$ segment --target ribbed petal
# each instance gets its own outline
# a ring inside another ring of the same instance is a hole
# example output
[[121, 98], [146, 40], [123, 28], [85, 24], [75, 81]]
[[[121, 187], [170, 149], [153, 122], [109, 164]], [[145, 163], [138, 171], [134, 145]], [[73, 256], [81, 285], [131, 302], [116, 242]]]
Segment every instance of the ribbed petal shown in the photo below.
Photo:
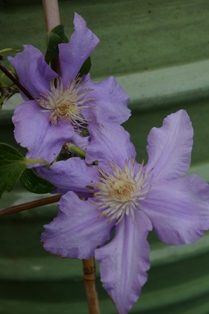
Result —
[[94, 256], [94, 251], [97, 246], [102, 244], [109, 239], [111, 235], [112, 223], [107, 223], [107, 219], [102, 217], [98, 218], [99, 213], [95, 205], [88, 201], [80, 200], [73, 192], [69, 192], [60, 199], [59, 206], [60, 210], [57, 217], [49, 224], [44, 226], [45, 230], [41, 238], [44, 248], [48, 251], [54, 254], [57, 254], [63, 257], [85, 259], [90, 258]]
[[46, 179], [56, 186], [57, 188], [56, 192], [64, 194], [69, 191], [80, 192], [88, 194], [94, 192], [94, 184], [97, 180], [98, 175], [97, 166], [87, 166], [84, 160], [77, 157], [73, 157], [65, 161], [60, 161], [53, 164], [50, 169], [37, 167], [36, 171], [40, 176]]
[[91, 91], [87, 94], [87, 98], [93, 99], [90, 104], [85, 113], [85, 117], [89, 120], [95, 120], [100, 123], [109, 122], [119, 123], [120, 124], [128, 120], [130, 116], [130, 111], [127, 107], [129, 101], [129, 97], [128, 95], [117, 82], [114, 77], [109, 77], [109, 78], [98, 83], [94, 83], [90, 78], [90, 75], [87, 75], [85, 79], [86, 80], [85, 87]]
[[140, 211], [136, 214], [134, 223], [132, 223], [132, 219], [126, 217], [117, 225], [114, 239], [108, 244], [102, 248], [96, 249], [95, 254], [96, 259], [99, 261], [100, 267], [101, 280], [104, 287], [110, 295], [117, 309], [118, 313], [122, 314], [126, 314], [137, 300], [141, 292], [141, 289], [147, 279], [147, 273], [146, 273], [150, 266], [149, 261], [149, 246], [147, 240], [147, 234], [152, 228], [151, 221]]
[[34, 101], [28, 101], [17, 107], [13, 116], [13, 122], [15, 126], [15, 138], [18, 143], [22, 146], [28, 149], [27, 158], [41, 158], [46, 160], [51, 163], [56, 157], [59, 153], [64, 143], [72, 138], [74, 133], [73, 126], [65, 120], [60, 119], [57, 125], [52, 125], [49, 121], [49, 113], [41, 111], [40, 106]]
[[154, 229], [161, 241], [173, 245], [179, 245], [193, 242], [199, 239], [209, 227], [209, 187], [206, 182], [195, 175], [192, 175], [188, 177], [177, 179], [173, 181], [168, 181], [160, 182], [152, 187], [148, 195], [148, 198], [142, 203], [141, 208], [149, 217], [153, 225]]
[[148, 137], [148, 144], [147, 148], [148, 156], [148, 162], [146, 168], [150, 170], [150, 169], [154, 168], [153, 172], [154, 176], [154, 180], [169, 179], [169, 180], [184, 176], [188, 170], [190, 166], [191, 158], [191, 153], [193, 142], [193, 130], [191, 122], [189, 116], [185, 110], [180, 110], [164, 119], [163, 126], [160, 128], [153, 128], [150, 133]]
[[73, 144], [83, 150], [86, 151], [87, 147], [89, 143], [89, 136], [82, 136], [78, 133], [75, 130], [74, 133], [71, 139], [71, 144]]
[[88, 128], [90, 133], [91, 141], [87, 148], [86, 160], [87, 164], [97, 160], [99, 162], [99, 166], [103, 167], [108, 168], [110, 162], [114, 162], [123, 169], [124, 165], [124, 160], [131, 158], [135, 158], [136, 152], [134, 146], [130, 141], [130, 134], [121, 126], [117, 124], [108, 123], [100, 124], [92, 123]]
[[34, 98], [38, 98], [42, 94], [46, 94], [47, 90], [50, 90], [50, 80], [54, 79], [57, 75], [49, 66], [45, 61], [42, 53], [36, 48], [31, 45], [25, 45], [23, 51], [17, 54], [14, 58], [8, 56], [8, 59], [16, 71], [18, 76], [18, 80], [33, 97]]
[[75, 12], [74, 21], [74, 26], [75, 30], [72, 35], [69, 43], [63, 43], [59, 45], [59, 56], [61, 73], [62, 79], [64, 86], [70, 81], [75, 78], [84, 62], [90, 55], [100, 40], [87, 28], [85, 20], [79, 15]]

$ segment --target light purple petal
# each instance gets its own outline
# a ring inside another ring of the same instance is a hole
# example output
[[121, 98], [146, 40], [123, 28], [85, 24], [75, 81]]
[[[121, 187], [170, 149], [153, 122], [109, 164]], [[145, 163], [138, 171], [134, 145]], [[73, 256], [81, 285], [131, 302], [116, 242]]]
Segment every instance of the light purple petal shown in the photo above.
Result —
[[64, 143], [72, 138], [74, 133], [73, 126], [65, 120], [60, 119], [57, 125], [53, 125], [48, 121], [49, 116], [49, 112], [42, 112], [40, 106], [34, 101], [28, 101], [17, 107], [13, 116], [13, 122], [15, 126], [15, 138], [18, 143], [22, 146], [27, 148], [28, 152], [27, 157], [32, 159], [39, 158], [45, 159], [49, 162], [53, 161], [59, 153]]
[[98, 175], [97, 166], [87, 166], [84, 160], [82, 160], [78, 157], [74, 157], [64, 161], [60, 161], [53, 164], [50, 169], [38, 167], [35, 171], [42, 177], [46, 179], [56, 186], [57, 188], [56, 192], [64, 194], [69, 191], [82, 192], [88, 194], [94, 192], [94, 185], [97, 180]]
[[8, 56], [8, 59], [17, 72], [18, 78], [19, 81], [32, 96], [32, 97], [37, 98], [42, 94], [46, 94], [47, 90], [50, 90], [50, 80], [54, 79], [57, 75], [49, 66], [45, 61], [42, 53], [36, 48], [31, 45], [25, 45], [23, 51], [17, 54], [14, 58]]
[[92, 123], [88, 129], [90, 133], [91, 140], [87, 148], [86, 159], [87, 164], [97, 160], [99, 162], [99, 166], [103, 166], [108, 167], [110, 162], [114, 162], [123, 169], [125, 160], [131, 158], [135, 158], [136, 152], [134, 146], [130, 141], [130, 134], [121, 126], [117, 124], [108, 123], [100, 124]]
[[90, 89], [90, 91], [87, 95], [87, 98], [93, 99], [90, 104], [85, 113], [85, 117], [88, 120], [95, 120], [100, 123], [105, 122], [111, 122], [120, 124], [128, 120], [130, 116], [130, 111], [127, 107], [129, 101], [129, 97], [128, 95], [117, 82], [114, 77], [109, 77], [109, 78], [98, 83], [94, 83], [90, 78], [90, 75], [87, 75], [85, 79], [86, 80], [85, 87], [86, 89]]
[[59, 56], [61, 73], [62, 79], [64, 86], [70, 81], [71, 81], [75, 78], [84, 62], [90, 55], [100, 40], [87, 28], [85, 20], [79, 15], [75, 12], [74, 21], [74, 26], [75, 30], [72, 35], [69, 43], [63, 43], [59, 45]]
[[149, 217], [153, 225], [154, 229], [161, 241], [173, 245], [179, 245], [193, 242], [199, 239], [209, 227], [209, 187], [206, 182], [195, 175], [192, 175], [188, 177], [177, 179], [173, 181], [167, 181], [159, 182], [152, 187], [146, 200], [142, 202], [141, 208]]
[[193, 141], [193, 130], [191, 122], [189, 116], [185, 110], [180, 110], [164, 119], [162, 128], [153, 128], [150, 132], [148, 138], [148, 144], [147, 148], [148, 156], [148, 162], [146, 168], [149, 170], [153, 168], [154, 180], [169, 179], [169, 180], [184, 176], [188, 170], [190, 166], [191, 158], [191, 153]]
[[89, 136], [82, 136], [78, 133], [75, 130], [74, 133], [72, 137], [70, 142], [74, 145], [85, 151], [86, 151], [87, 147], [89, 143]]
[[57, 217], [49, 224], [44, 226], [45, 230], [41, 238], [44, 248], [48, 251], [54, 254], [57, 254], [63, 257], [84, 259], [88, 259], [94, 256], [94, 250], [99, 245], [103, 245], [110, 237], [113, 224], [107, 223], [107, 219], [103, 217], [98, 218], [99, 213], [94, 204], [88, 201], [79, 199], [73, 192], [69, 192], [60, 199], [59, 206], [60, 210]]
[[149, 246], [147, 240], [147, 234], [152, 228], [150, 221], [140, 210], [136, 215], [134, 223], [132, 223], [132, 219], [126, 217], [117, 225], [114, 239], [108, 244], [102, 248], [96, 249], [95, 254], [96, 259], [99, 261], [100, 267], [101, 280], [104, 287], [110, 295], [117, 309], [118, 313], [122, 314], [126, 314], [137, 300], [141, 292], [141, 289], [147, 279], [147, 272], [150, 266], [149, 261]]

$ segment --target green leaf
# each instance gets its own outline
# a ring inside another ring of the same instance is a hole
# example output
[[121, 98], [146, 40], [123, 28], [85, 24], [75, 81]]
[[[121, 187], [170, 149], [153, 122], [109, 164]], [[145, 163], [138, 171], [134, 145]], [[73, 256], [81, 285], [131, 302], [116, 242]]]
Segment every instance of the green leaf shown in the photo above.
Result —
[[81, 68], [78, 73], [78, 76], [81, 76], [89, 73], [91, 68], [91, 59], [89, 56], [83, 64]]
[[63, 43], [68, 43], [69, 40], [68, 39], [64, 32], [64, 26], [60, 24], [51, 30], [47, 35], [47, 42], [46, 44], [47, 48], [46, 52], [45, 57], [46, 62], [49, 63], [55, 58], [58, 56], [58, 44]]
[[9, 145], [4, 143], [0, 143], [0, 199], [4, 191], [11, 191], [14, 187], [25, 169], [27, 165], [25, 157], [16, 149], [13, 147]]
[[31, 169], [25, 169], [21, 176], [20, 181], [24, 188], [25, 188], [29, 191], [34, 193], [39, 194], [49, 193], [55, 190], [56, 188], [55, 186], [46, 180], [40, 177]]

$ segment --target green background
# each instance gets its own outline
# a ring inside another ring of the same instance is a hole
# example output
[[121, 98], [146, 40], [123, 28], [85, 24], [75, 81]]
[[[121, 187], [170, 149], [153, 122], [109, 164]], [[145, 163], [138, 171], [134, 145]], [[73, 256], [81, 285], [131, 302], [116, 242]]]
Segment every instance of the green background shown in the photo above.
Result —
[[[97, 81], [110, 75], [116, 76], [119, 82], [131, 97], [132, 118], [124, 125], [131, 134], [131, 138], [137, 149], [137, 160], [146, 159], [146, 141], [148, 133], [153, 126], [161, 126], [163, 119], [169, 114], [183, 108], [189, 112], [194, 128], [194, 146], [190, 173], [197, 173], [209, 182], [209, 16], [209, 0], [102, 0], [67, 0], [59, 1], [61, 20], [69, 37], [73, 30], [73, 15], [75, 11], [82, 15], [87, 22], [88, 26], [100, 39], [100, 43], [92, 55], [92, 78]], [[0, 219], [0, 314], [72, 313], [87, 314], [88, 312], [82, 278], [82, 266], [80, 261], [64, 259], [45, 253], [40, 242], [40, 235], [43, 230], [43, 224], [47, 223], [56, 215], [57, 207], [52, 205]], [[129, 313], [209, 314], [209, 235], [205, 235], [201, 240], [196, 243], [179, 247], [168, 246], [158, 241], [152, 232], [148, 238], [151, 245], [150, 257], [152, 265], [148, 281], [143, 288], [141, 297]], [[7, 47], [17, 48], [25, 44], [33, 44], [44, 52], [46, 39], [43, 9], [41, 1], [32, 1], [8, 0], [0, 2], [0, 49]], [[22, 101], [15, 96], [0, 112], [0, 141], [15, 144], [11, 119], [13, 108]], [[24, 191], [18, 186], [13, 192], [4, 194], [0, 202], [0, 208], [40, 198]], [[98, 279], [97, 286], [102, 314], [112, 314], [116, 311], [99, 281], [99, 270], [97, 266]]]

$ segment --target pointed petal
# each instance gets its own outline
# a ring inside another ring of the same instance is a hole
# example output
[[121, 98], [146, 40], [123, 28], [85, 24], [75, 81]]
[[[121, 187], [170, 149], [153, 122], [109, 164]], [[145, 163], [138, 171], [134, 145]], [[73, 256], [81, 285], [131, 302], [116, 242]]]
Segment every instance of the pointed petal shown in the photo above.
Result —
[[8, 56], [8, 59], [12, 65], [15, 69], [17, 73], [19, 81], [25, 88], [34, 98], [38, 98], [42, 94], [46, 94], [46, 90], [50, 90], [50, 80], [53, 80], [57, 75], [49, 66], [45, 61], [42, 53], [36, 48], [31, 45], [25, 45], [23, 51], [17, 54], [14, 58]]
[[130, 111], [127, 107], [129, 101], [129, 97], [128, 95], [117, 82], [114, 77], [109, 77], [109, 78], [98, 83], [95, 83], [91, 80], [89, 75], [87, 75], [86, 78], [85, 88], [89, 89], [88, 98], [92, 99], [90, 106], [86, 111], [85, 116], [88, 120], [95, 120], [100, 123], [109, 122], [118, 123], [120, 124], [128, 120], [130, 116]]
[[49, 181], [57, 187], [56, 192], [64, 194], [69, 191], [80, 192], [88, 194], [94, 192], [94, 185], [97, 180], [98, 175], [97, 166], [87, 166], [84, 160], [77, 157], [73, 157], [65, 161], [60, 161], [53, 164], [49, 169], [40, 167], [36, 169], [36, 172], [42, 177]]
[[184, 176], [188, 170], [190, 166], [191, 158], [191, 153], [193, 142], [193, 130], [191, 122], [189, 116], [185, 110], [180, 110], [164, 119], [163, 126], [160, 128], [153, 128], [150, 133], [148, 137], [148, 141], [147, 150], [149, 156], [148, 161], [146, 168], [149, 170], [153, 168], [154, 180], [167, 179], [173, 179]]
[[149, 217], [152, 222], [154, 229], [161, 241], [173, 245], [179, 245], [193, 242], [199, 239], [209, 227], [209, 187], [207, 183], [196, 175], [192, 175], [188, 177], [177, 179], [173, 181], [166, 181], [160, 182], [151, 188], [147, 199], [141, 204], [141, 208]]
[[90, 164], [92, 162], [97, 160], [99, 162], [99, 166], [108, 168], [110, 162], [114, 162], [123, 169], [125, 160], [131, 158], [135, 158], [136, 152], [134, 146], [130, 141], [130, 135], [122, 126], [115, 124], [110, 123], [100, 124], [92, 123], [88, 129], [90, 133], [91, 140], [87, 148], [86, 157], [86, 162]]
[[99, 42], [98, 38], [87, 28], [85, 20], [79, 15], [75, 12], [74, 21], [74, 26], [75, 30], [72, 35], [69, 43], [63, 43], [59, 45], [59, 56], [61, 73], [62, 79], [64, 86], [66, 86], [68, 82], [75, 78], [84, 62], [89, 56]]
[[39, 158], [46, 159], [49, 163], [53, 161], [59, 153], [61, 149], [63, 144], [70, 139], [73, 135], [74, 131], [70, 123], [64, 120], [60, 120], [57, 125], [52, 125], [49, 121], [49, 113], [41, 111], [40, 106], [34, 101], [28, 101], [17, 107], [13, 116], [13, 122], [15, 126], [15, 139], [22, 147], [26, 147], [28, 150], [27, 158], [33, 158], [31, 159]]
[[147, 234], [152, 228], [150, 221], [144, 214], [139, 211], [135, 216], [135, 220], [133, 224], [131, 219], [127, 217], [120, 222], [116, 228], [116, 233], [114, 239], [108, 244], [101, 248], [95, 250], [95, 258], [99, 261], [100, 266], [101, 280], [104, 287], [110, 295], [117, 309], [118, 313], [122, 314], [126, 314], [137, 300], [141, 292], [141, 289], [147, 279], [147, 272], [150, 266], [149, 263], [149, 246], [147, 240]]
[[93, 257], [95, 248], [99, 245], [101, 245], [110, 238], [113, 223], [109, 225], [104, 217], [98, 218], [98, 212], [95, 205], [88, 201], [80, 200], [73, 192], [69, 192], [60, 199], [59, 206], [60, 210], [57, 217], [49, 224], [44, 226], [45, 230], [41, 238], [45, 249], [53, 254], [57, 254], [63, 257], [85, 259]]

